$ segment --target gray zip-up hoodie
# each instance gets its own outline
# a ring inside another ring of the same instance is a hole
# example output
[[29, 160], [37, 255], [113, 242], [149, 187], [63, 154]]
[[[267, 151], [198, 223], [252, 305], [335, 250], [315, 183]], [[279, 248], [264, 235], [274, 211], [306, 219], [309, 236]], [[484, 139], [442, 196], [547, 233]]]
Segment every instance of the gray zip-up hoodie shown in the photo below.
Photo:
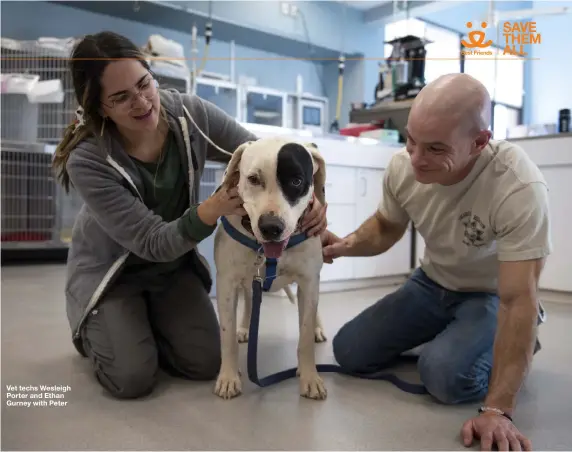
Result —
[[[65, 288], [67, 317], [72, 331], [72, 341], [79, 352], [85, 355], [81, 342], [80, 331], [87, 316], [95, 308], [105, 292], [117, 277], [130, 253], [153, 262], [168, 262], [190, 252], [206, 288], [210, 291], [212, 280], [207, 262], [196, 249], [197, 243], [188, 239], [179, 226], [179, 220], [168, 223], [145, 206], [141, 196], [143, 186], [136, 167], [118, 141], [107, 133], [101, 138], [91, 138], [79, 144], [71, 153], [66, 167], [74, 188], [84, 202], [74, 224], [67, 262], [67, 279]], [[161, 103], [166, 111], [171, 129], [173, 130], [187, 170], [190, 194], [190, 204], [187, 216], [198, 202], [199, 185], [206, 160], [228, 163], [230, 158], [207, 142], [190, 120], [189, 114], [204, 134], [221, 148], [232, 152], [243, 143], [257, 138], [216, 106], [198, 97], [180, 93], [175, 90], [160, 90]]]

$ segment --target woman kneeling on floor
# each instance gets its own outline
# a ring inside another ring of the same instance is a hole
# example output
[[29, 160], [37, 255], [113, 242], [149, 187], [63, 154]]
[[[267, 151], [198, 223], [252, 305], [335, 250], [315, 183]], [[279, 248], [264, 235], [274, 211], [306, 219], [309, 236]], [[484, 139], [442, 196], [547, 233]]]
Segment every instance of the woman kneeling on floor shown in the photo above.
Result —
[[[214, 379], [220, 370], [220, 344], [217, 317], [209, 296], [212, 283], [207, 263], [197, 250], [197, 245], [214, 232], [219, 216], [231, 214], [246, 215], [236, 188], [228, 192], [218, 191], [202, 203], [198, 202], [199, 185], [206, 160], [228, 162], [230, 158], [207, 141], [198, 128], [218, 146], [231, 152], [243, 143], [257, 138], [216, 106], [196, 96], [160, 89], [142, 52], [127, 39], [110, 31], [84, 37], [74, 48], [70, 65], [75, 93], [78, 103], [77, 120], [69, 126], [55, 156], [54, 165], [61, 183], [67, 191], [71, 184], [84, 203], [74, 225], [67, 263], [66, 308], [75, 347], [84, 356], [89, 357], [99, 383], [113, 395], [122, 398], [133, 398], [151, 393], [160, 367], [172, 375], [194, 380]], [[316, 201], [304, 219], [305, 228], [311, 235], [325, 230], [325, 208]]]

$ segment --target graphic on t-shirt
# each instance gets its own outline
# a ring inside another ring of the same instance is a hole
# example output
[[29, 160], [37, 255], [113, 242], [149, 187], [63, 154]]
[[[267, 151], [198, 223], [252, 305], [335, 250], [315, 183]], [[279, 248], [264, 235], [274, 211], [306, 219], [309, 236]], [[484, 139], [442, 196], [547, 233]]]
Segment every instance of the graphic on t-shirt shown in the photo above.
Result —
[[484, 223], [480, 219], [478, 215], [474, 215], [471, 211], [466, 211], [460, 215], [459, 219], [465, 227], [463, 235], [463, 243], [468, 246], [472, 246], [479, 247], [485, 245], [484, 235], [486, 227]]

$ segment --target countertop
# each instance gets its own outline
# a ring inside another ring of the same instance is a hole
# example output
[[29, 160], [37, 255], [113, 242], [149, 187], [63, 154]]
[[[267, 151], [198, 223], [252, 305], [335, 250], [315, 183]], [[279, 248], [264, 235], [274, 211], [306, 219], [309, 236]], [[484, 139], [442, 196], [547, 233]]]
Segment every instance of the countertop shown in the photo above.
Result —
[[567, 132], [569, 133], [563, 133], [551, 134], [534, 136], [513, 138], [508, 138], [507, 141], [516, 141], [531, 140], [544, 139], [559, 138], [563, 138], [572, 137], [572, 132]]

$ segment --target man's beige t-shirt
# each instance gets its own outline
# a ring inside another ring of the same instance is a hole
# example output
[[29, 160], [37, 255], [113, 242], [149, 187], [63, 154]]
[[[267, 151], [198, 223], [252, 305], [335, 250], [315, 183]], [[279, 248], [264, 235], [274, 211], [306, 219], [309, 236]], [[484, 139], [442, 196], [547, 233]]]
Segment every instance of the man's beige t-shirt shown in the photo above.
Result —
[[393, 156], [384, 175], [382, 200], [379, 207], [380, 212], [388, 221], [405, 225], [411, 220], [427, 245], [421, 265], [428, 277], [447, 289], [459, 291], [478, 291], [497, 292], [499, 262], [536, 259], [548, 256], [552, 248], [549, 227], [548, 187], [539, 169], [522, 149], [513, 143], [491, 140], [478, 159], [470, 174], [461, 182], [451, 186], [444, 186], [437, 184], [421, 184], [415, 180], [409, 154], [404, 148]]

